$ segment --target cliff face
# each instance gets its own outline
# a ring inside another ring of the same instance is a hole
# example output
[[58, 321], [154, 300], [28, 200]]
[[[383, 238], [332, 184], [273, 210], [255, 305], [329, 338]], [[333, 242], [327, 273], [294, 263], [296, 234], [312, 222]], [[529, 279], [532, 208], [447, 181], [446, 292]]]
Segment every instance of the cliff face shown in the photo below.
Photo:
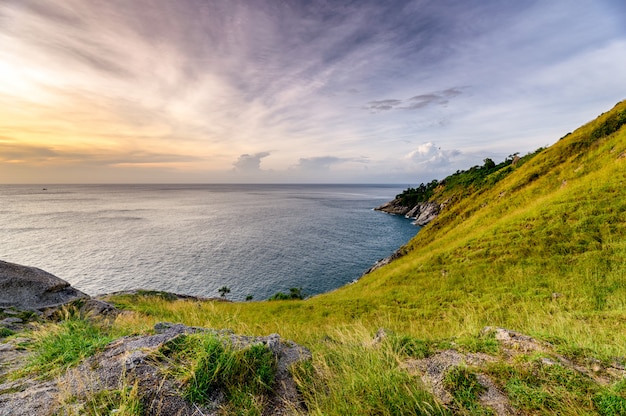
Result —
[[442, 204], [432, 201], [421, 202], [413, 206], [405, 206], [400, 199], [397, 198], [374, 209], [376, 210], [396, 215], [403, 215], [406, 217], [414, 220], [413, 224], [420, 226], [425, 226], [434, 219], [435, 219], [441, 210]]

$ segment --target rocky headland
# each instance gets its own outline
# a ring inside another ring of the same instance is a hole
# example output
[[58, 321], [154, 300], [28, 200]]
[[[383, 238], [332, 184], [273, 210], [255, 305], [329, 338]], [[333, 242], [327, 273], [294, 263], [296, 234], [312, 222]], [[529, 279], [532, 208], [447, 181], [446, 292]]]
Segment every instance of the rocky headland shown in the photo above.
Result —
[[375, 210], [395, 215], [402, 215], [409, 219], [414, 219], [413, 224], [423, 227], [436, 218], [443, 207], [443, 204], [433, 201], [420, 202], [414, 205], [406, 205], [401, 198], [395, 198], [395, 199], [375, 208]]

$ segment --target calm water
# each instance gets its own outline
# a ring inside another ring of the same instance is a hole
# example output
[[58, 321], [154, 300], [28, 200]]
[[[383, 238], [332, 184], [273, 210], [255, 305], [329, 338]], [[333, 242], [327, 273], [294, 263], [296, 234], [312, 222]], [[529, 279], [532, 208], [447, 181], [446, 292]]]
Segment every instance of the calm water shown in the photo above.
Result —
[[376, 212], [372, 208], [394, 197], [403, 188], [396, 186], [311, 185], [129, 185], [50, 186], [46, 191], [40, 186], [0, 186], [0, 259], [41, 268], [68, 281], [77, 288], [92, 295], [127, 289], [143, 288], [203, 296], [217, 296], [217, 289], [225, 285], [231, 288], [230, 299], [241, 300], [250, 295], [259, 300], [293, 287], [300, 287], [308, 294], [316, 294], [337, 288], [357, 278], [377, 260], [390, 254], [416, 234], [419, 229], [403, 218]]

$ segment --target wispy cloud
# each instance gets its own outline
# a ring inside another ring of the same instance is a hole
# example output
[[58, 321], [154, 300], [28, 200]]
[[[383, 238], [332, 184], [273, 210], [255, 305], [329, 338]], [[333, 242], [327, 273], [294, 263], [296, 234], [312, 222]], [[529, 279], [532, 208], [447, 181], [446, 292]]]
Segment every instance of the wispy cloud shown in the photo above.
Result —
[[[434, 157], [441, 165], [466, 162], [463, 158], [484, 153], [505, 155], [543, 146], [626, 96], [619, 86], [626, 85], [626, 36], [619, 2], [505, 2], [494, 0], [476, 2], [403, 0], [391, 3], [372, 0], [355, 2], [244, 0], [213, 2], [154, 0], [131, 2], [83, 0], [3, 0], [0, 9], [0, 135], [14, 139], [11, 150], [5, 142], [3, 160], [21, 160], [35, 172], [44, 160], [102, 166], [101, 175], [123, 166], [152, 166], [155, 181], [170, 177], [171, 166], [210, 181], [254, 179], [257, 172], [268, 180], [283, 181], [295, 175], [303, 181], [323, 172], [352, 180], [372, 180], [372, 171], [389, 172], [406, 165], [415, 166]], [[462, 154], [418, 152], [419, 144], [431, 140], [444, 149], [458, 149]], [[408, 171], [400, 180], [405, 183], [416, 171]]]
[[319, 157], [300, 158], [298, 162], [294, 169], [314, 172], [327, 171], [333, 166], [354, 162], [357, 163], [367, 163], [367, 160], [363, 158], [347, 158], [331, 156], [323, 156]]
[[448, 104], [449, 100], [463, 93], [461, 87], [453, 87], [445, 90], [422, 94], [414, 96], [408, 99], [389, 99], [370, 101], [363, 107], [373, 113], [377, 113], [381, 111], [396, 110], [416, 110], [425, 108], [431, 106], [444, 106]]

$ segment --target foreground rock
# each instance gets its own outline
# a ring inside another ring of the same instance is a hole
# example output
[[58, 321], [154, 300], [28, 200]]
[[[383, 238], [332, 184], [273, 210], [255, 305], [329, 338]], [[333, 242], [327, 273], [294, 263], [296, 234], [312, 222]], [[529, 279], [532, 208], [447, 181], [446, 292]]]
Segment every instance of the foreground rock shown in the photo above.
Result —
[[[506, 393], [506, 385], [507, 378], [498, 380], [494, 375], [493, 368], [528, 369], [539, 374], [548, 372], [552, 369], [557, 374], [572, 374], [590, 385], [606, 386], [626, 378], [626, 368], [618, 363], [604, 363], [589, 357], [583, 359], [584, 363], [577, 363], [556, 352], [554, 346], [547, 342], [541, 341], [515, 331], [496, 327], [485, 327], [482, 332], [482, 336], [494, 338], [498, 345], [498, 353], [490, 354], [482, 352], [466, 352], [456, 349], [446, 349], [437, 351], [424, 358], [418, 359], [409, 359], [402, 363], [401, 367], [410, 373], [420, 377], [427, 390], [435, 396], [439, 402], [455, 413], [464, 414], [466, 409], [458, 409], [455, 397], [455, 391], [451, 391], [446, 385], [446, 376], [456, 369], [462, 369], [473, 376], [483, 388], [476, 401], [487, 411], [478, 414], [494, 414], [498, 416], [510, 416], [527, 414], [511, 404], [511, 398]], [[539, 376], [534, 382], [539, 383]], [[610, 414], [623, 414], [618, 412]]]
[[235, 335], [227, 331], [219, 331], [176, 324], [160, 323], [155, 326], [155, 335], [124, 337], [109, 344], [103, 352], [86, 360], [76, 368], [69, 370], [57, 379], [50, 381], [40, 381], [25, 379], [0, 384], [0, 416], [23, 414], [32, 416], [56, 414], [66, 414], [67, 409], [73, 409], [73, 414], [81, 414], [92, 396], [118, 390], [123, 386], [136, 386], [145, 415], [172, 415], [187, 416], [216, 415], [225, 399], [218, 389], [213, 395], [214, 399], [210, 405], [200, 406], [186, 400], [183, 396], [180, 383], [168, 375], [169, 362], [156, 360], [155, 355], [161, 347], [179, 337], [200, 332], [213, 334], [236, 348], [244, 348], [250, 345], [262, 343], [274, 354], [277, 364], [274, 395], [265, 407], [263, 414], [276, 415], [304, 413], [295, 384], [289, 373], [289, 367], [298, 361], [311, 359], [308, 350], [289, 341], [283, 340], [276, 333], [265, 337], [250, 337]]
[[414, 220], [413, 224], [420, 226], [424, 226], [436, 218], [442, 209], [442, 205], [433, 201], [421, 202], [413, 206], [405, 206], [400, 199], [397, 198], [374, 209], [376, 210], [396, 215], [401, 215]]
[[67, 282], [41, 269], [0, 261], [0, 308], [13, 307], [24, 310], [40, 310], [64, 304], [80, 298], [89, 298], [86, 294], [74, 288]]

